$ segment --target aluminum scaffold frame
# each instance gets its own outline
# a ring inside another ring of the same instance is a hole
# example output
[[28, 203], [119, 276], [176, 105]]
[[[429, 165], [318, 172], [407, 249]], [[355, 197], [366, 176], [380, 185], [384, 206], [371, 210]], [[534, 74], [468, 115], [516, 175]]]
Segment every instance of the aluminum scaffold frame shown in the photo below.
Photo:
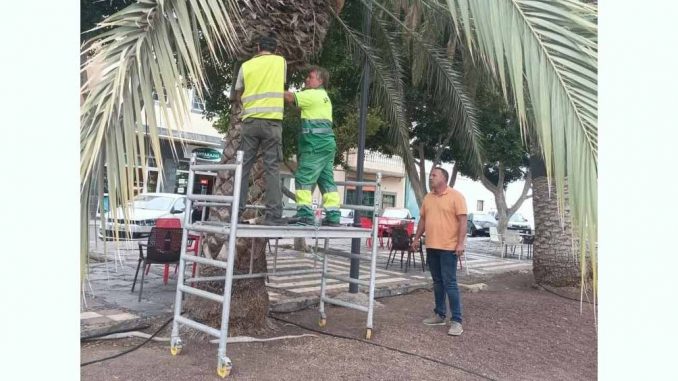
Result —
[[[336, 185], [367, 186], [375, 186], [374, 206], [341, 204], [343, 208], [372, 212], [372, 228], [309, 226], [274, 226], [237, 224], [239, 211], [239, 199], [241, 183], [243, 152], [238, 150], [235, 164], [197, 164], [196, 154], [191, 157], [187, 189], [186, 211], [183, 226], [182, 243], [174, 308], [174, 316], [170, 344], [171, 355], [178, 355], [183, 347], [179, 332], [180, 326], [184, 325], [219, 338], [219, 345], [217, 355], [217, 374], [223, 378], [229, 375], [233, 366], [232, 361], [226, 355], [232, 286], [232, 280], [262, 277], [321, 273], [321, 292], [319, 304], [319, 326], [324, 327], [326, 323], [325, 303], [351, 308], [367, 313], [365, 338], [370, 339], [372, 335], [377, 252], [377, 245], [372, 245], [370, 259], [370, 277], [366, 281], [344, 276], [328, 271], [328, 255], [334, 255], [349, 258], [368, 259], [359, 255], [323, 250], [323, 270], [312, 269], [306, 270], [276, 271], [275, 266], [273, 272], [253, 273], [253, 262], [251, 257], [249, 273], [233, 275], [236, 238], [315, 238], [317, 247], [317, 239], [344, 238], [370, 238], [376, 243], [378, 229], [377, 218], [381, 201], [381, 173], [377, 173], [376, 181], [337, 181]], [[183, 293], [222, 303], [222, 314], [220, 330], [181, 316]], [[224, 235], [228, 237], [227, 258], [225, 262], [195, 255], [186, 255], [188, 231]], [[193, 184], [196, 171], [234, 171], [233, 196], [193, 194]], [[328, 297], [326, 293], [326, 279], [333, 279], [368, 287], [368, 307]], [[199, 221], [191, 222], [192, 206], [211, 207], [231, 207], [230, 223], [207, 221]], [[185, 270], [187, 262], [212, 266], [227, 270], [225, 276], [207, 277], [192, 277], [185, 280]], [[193, 287], [193, 283], [224, 280], [224, 295], [220, 295]]]

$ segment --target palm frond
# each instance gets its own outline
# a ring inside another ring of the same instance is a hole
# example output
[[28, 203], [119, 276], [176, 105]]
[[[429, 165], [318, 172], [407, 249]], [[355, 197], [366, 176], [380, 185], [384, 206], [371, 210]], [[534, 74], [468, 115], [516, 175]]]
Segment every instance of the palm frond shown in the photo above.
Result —
[[393, 140], [396, 153], [402, 157], [405, 166], [413, 165], [414, 161], [410, 147], [409, 138], [409, 129], [404, 111], [404, 95], [403, 90], [404, 86], [400, 75], [392, 70], [384, 61], [377, 50], [362, 36], [346, 24], [332, 9], [331, 13], [345, 32], [350, 49], [357, 55], [363, 57], [368, 61], [371, 72], [375, 78], [372, 97], [386, 113], [386, 118], [389, 123], [388, 137]]
[[[597, 179], [597, 7], [574, 0], [549, 1], [543, 0], [447, 0], [450, 14], [456, 25], [462, 25], [468, 42], [477, 49], [477, 53], [495, 73], [505, 89], [511, 89], [524, 134], [527, 128], [536, 129], [549, 177], [555, 179], [561, 214], [564, 210], [564, 182], [568, 183], [570, 208], [578, 236], [590, 251], [590, 261], [586, 260], [587, 249], [581, 252], [581, 264], [590, 263], [596, 280]], [[525, 88], [528, 92], [534, 124], [528, 125], [528, 99]]]
[[[390, 67], [390, 71], [398, 76], [398, 78], [403, 78], [405, 74], [405, 71], [403, 63], [404, 60], [402, 52], [402, 48], [398, 43], [398, 36], [395, 32], [390, 30], [390, 25], [383, 19], [377, 16], [372, 18], [374, 22], [375, 20], [374, 29], [377, 33], [376, 47], [380, 47], [383, 52], [383, 56], [388, 57], [386, 61]], [[404, 95], [404, 90], [402, 81], [396, 81], [396, 86], [399, 86], [399, 93]]]
[[437, 107], [447, 118], [450, 123], [450, 135], [457, 139], [465, 157], [470, 166], [479, 173], [482, 169], [482, 147], [480, 141], [480, 131], [476, 122], [476, 111], [472, 101], [468, 96], [462, 81], [463, 76], [454, 66], [452, 60], [445, 49], [437, 47], [401, 21], [385, 7], [374, 0], [373, 4], [379, 8], [405, 32], [412, 37], [412, 42], [419, 46], [420, 56], [424, 63], [421, 76], [426, 76], [428, 85], [432, 90]]
[[[81, 89], [85, 98], [81, 108], [81, 223], [83, 227], [81, 237], [81, 264], [86, 262], [88, 236], [89, 195], [102, 184], [100, 180], [106, 173], [111, 212], [116, 213], [119, 205], [123, 206], [124, 219], [128, 216], [126, 207], [134, 192], [134, 182], [139, 181], [136, 166], [145, 167], [148, 156], [153, 152], [162, 174], [162, 158], [158, 127], [162, 124], [172, 136], [172, 130], [179, 130], [190, 123], [186, 88], [189, 83], [195, 83], [199, 95], [207, 85], [202, 68], [199, 36], [203, 37], [212, 55], [216, 58], [218, 50], [232, 54], [240, 49], [239, 41], [236, 37], [236, 28], [240, 23], [240, 15], [235, 1], [195, 0], [142, 0], [107, 18], [97, 28], [108, 28], [85, 46], [95, 46], [97, 50], [81, 69], [91, 76]], [[149, 134], [150, 152], [146, 152], [144, 141], [144, 126]], [[157, 109], [152, 94], [158, 94]]]

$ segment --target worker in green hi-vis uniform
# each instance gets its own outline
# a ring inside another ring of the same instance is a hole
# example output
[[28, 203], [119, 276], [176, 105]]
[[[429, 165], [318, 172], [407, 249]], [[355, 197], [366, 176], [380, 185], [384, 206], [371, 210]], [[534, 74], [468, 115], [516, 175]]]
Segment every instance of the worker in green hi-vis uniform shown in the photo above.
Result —
[[297, 207], [296, 216], [290, 219], [290, 223], [296, 223], [304, 225], [314, 225], [314, 217], [312, 207], [312, 193], [317, 183], [323, 196], [323, 206], [326, 212], [322, 224], [328, 226], [340, 226], [340, 200], [333, 177], [334, 160], [336, 149], [336, 144], [333, 131], [332, 104], [325, 89], [329, 82], [329, 74], [327, 70], [316, 66], [311, 66], [305, 81], [305, 90], [295, 93], [285, 92], [284, 97], [287, 102], [295, 105], [301, 109], [301, 129], [298, 141], [298, 150], [297, 157], [298, 165], [295, 175], [295, 195]]

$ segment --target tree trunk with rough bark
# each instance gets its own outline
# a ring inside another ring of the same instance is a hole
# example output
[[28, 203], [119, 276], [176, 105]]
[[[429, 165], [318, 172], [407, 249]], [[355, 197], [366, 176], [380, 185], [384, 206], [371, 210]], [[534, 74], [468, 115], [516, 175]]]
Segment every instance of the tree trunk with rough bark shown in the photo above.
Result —
[[423, 189], [423, 183], [421, 182], [414, 163], [410, 165], [406, 165], [406, 173], [410, 182], [412, 188], [418, 205], [421, 206], [423, 199], [425, 195], [425, 189]]
[[505, 234], [510, 217], [519, 209], [527, 198], [531, 197], [528, 193], [531, 186], [531, 170], [528, 170], [525, 174], [525, 183], [521, 194], [518, 200], [510, 207], [508, 207], [504, 186], [504, 168], [502, 164], [500, 164], [499, 169], [498, 184], [493, 184], [488, 178], [483, 175], [480, 176], [481, 184], [494, 195], [496, 208], [497, 208], [497, 233], [502, 236]]
[[[243, 35], [244, 49], [242, 61], [252, 55], [258, 36], [272, 34], [278, 39], [278, 53], [287, 59], [290, 74], [309, 61], [311, 57], [319, 52], [332, 18], [329, 7], [333, 7], [336, 13], [340, 13], [345, 2], [338, 0], [288, 0], [284, 2], [262, 2], [261, 7], [255, 7], [248, 3], [241, 1], [245, 24], [244, 29], [247, 35]], [[231, 303], [230, 326], [235, 334], [246, 332], [257, 332], [266, 328], [266, 319], [269, 301], [264, 278], [234, 281]], [[253, 257], [253, 273], [267, 272], [266, 255], [266, 240], [262, 238], [247, 239], [239, 237], [236, 244], [236, 259], [234, 263], [234, 273], [248, 273], [252, 255]], [[188, 296], [185, 307], [192, 317], [218, 327], [221, 317], [221, 304]], [[225, 143], [223, 163], [234, 163], [238, 146], [240, 142], [241, 124], [237, 117], [239, 110], [232, 110], [230, 127], [225, 137]], [[250, 174], [250, 181], [254, 181], [249, 190], [248, 203], [261, 203], [265, 191], [264, 170], [260, 155]], [[226, 259], [226, 237], [209, 235], [203, 243], [204, 252], [213, 258]], [[218, 195], [233, 195], [233, 172], [227, 172], [218, 174], [214, 193]], [[225, 208], [218, 209], [212, 208], [210, 215], [211, 220], [229, 222], [231, 212]], [[199, 283], [200, 288], [223, 295], [224, 282]], [[201, 276], [223, 275], [225, 270], [204, 266], [200, 268]], [[243, 219], [253, 218], [255, 213], [251, 209], [243, 214]]]
[[[533, 202], [535, 229], [535, 237], [533, 247], [533, 273], [537, 283], [556, 287], [569, 286], [578, 286], [580, 282], [580, 264], [577, 238], [573, 236], [570, 213], [567, 198], [565, 202], [563, 225], [559, 216], [558, 203], [554, 187], [549, 188], [543, 161], [535, 155], [531, 156], [530, 163], [533, 174], [532, 186], [533, 192]], [[565, 183], [565, 198], [569, 194]]]
[[420, 168], [415, 167], [415, 163], [410, 163], [410, 165], [406, 165], [406, 173], [410, 182], [412, 188], [414, 192], [417, 204], [421, 207], [424, 198], [427, 192], [426, 188], [425, 165], [425, 158], [423, 154], [422, 150], [419, 150], [419, 158], [417, 162]]
[[453, 188], [456, 183], [459, 171], [458, 168], [458, 166], [455, 162], [452, 173], [451, 172], [450, 177], [448, 185]]
[[[269, 302], [268, 295], [265, 285], [265, 277], [234, 281], [232, 291], [230, 326], [240, 332], [256, 332], [265, 328]], [[262, 238], [249, 239], [239, 238], [236, 243], [236, 259], [234, 263], [234, 274], [249, 273], [250, 257], [254, 256], [252, 272], [257, 273], [267, 271], [266, 254], [266, 240]], [[214, 325], [219, 325], [222, 305], [190, 296], [186, 303], [186, 309], [194, 317]], [[237, 150], [240, 139], [241, 127], [240, 121], [233, 117], [231, 121], [230, 128], [225, 138], [224, 163], [234, 163]], [[249, 201], [257, 203], [263, 199], [265, 185], [262, 161], [258, 159], [249, 177], [254, 180], [249, 192]], [[225, 260], [227, 255], [227, 237], [216, 235], [208, 235], [203, 243], [203, 251], [211, 257]], [[233, 172], [218, 172], [214, 194], [219, 195], [233, 195]], [[210, 220], [230, 222], [230, 210], [226, 208], [212, 208], [210, 212]], [[200, 289], [220, 294], [224, 291], [224, 282], [198, 283]], [[200, 276], [210, 276], [223, 275], [225, 270], [202, 265], [200, 269]], [[254, 218], [255, 213], [252, 209], [243, 213], [243, 218], [248, 219]]]
[[495, 200], [495, 204], [497, 209], [497, 213], [496, 217], [497, 221], [497, 233], [503, 237], [506, 231], [508, 224], [509, 217], [508, 213], [508, 209], [504, 193], [503, 188], [496, 190], [493, 193]]

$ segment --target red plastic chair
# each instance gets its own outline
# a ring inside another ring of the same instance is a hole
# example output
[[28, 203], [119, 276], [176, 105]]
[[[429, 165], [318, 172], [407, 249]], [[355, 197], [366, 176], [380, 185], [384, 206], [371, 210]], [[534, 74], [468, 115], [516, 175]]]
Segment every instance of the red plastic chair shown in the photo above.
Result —
[[[160, 218], [156, 220], [156, 227], [161, 228], [181, 228], [181, 222], [179, 218]], [[186, 250], [188, 252], [192, 252], [198, 255], [198, 251], [200, 239], [200, 236], [196, 235], [188, 234], [188, 243], [189, 245]], [[163, 283], [166, 284], [168, 283], [169, 275], [169, 264], [165, 264], [163, 274]], [[192, 263], [192, 277], [195, 277], [196, 269], [196, 263]], [[147, 276], [150, 270], [150, 263], [146, 267], [146, 274]], [[175, 275], [178, 270], [178, 263], [175, 267]]]
[[406, 231], [408, 235], [409, 236], [413, 236], [415, 232], [414, 231], [414, 221], [408, 221], [406, 224]]
[[[370, 229], [374, 228], [373, 227], [373, 220], [370, 218], [363, 216], [361, 216], [359, 220], [361, 228]], [[371, 248], [372, 244], [372, 239], [370, 236], [366, 241], [366, 246], [370, 248]]]
[[[359, 222], [360, 220], [360, 228], [373, 229], [373, 222], [372, 218], [361, 216]], [[379, 239], [380, 243], [380, 247], [384, 247], [383, 239], [384, 233], [385, 228], [378, 226], [378, 230], [377, 235]], [[371, 248], [372, 244], [372, 237], [367, 238], [366, 245], [367, 247]]]

